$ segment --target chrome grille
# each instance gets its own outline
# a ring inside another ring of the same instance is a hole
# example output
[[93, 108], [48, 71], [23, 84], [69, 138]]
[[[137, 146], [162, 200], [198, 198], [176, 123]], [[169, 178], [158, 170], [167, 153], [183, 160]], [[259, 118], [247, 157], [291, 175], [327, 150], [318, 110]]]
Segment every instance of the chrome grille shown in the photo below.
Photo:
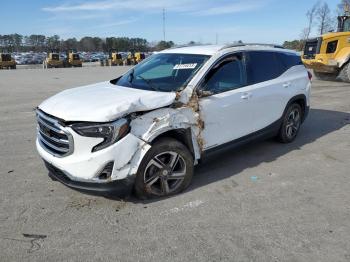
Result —
[[37, 114], [38, 130], [37, 134], [38, 136], [38, 140], [43, 149], [44, 149], [51, 154], [57, 157], [62, 157], [67, 156], [73, 153], [73, 138], [67, 129], [60, 124], [58, 120], [44, 113], [37, 109], [36, 116]]

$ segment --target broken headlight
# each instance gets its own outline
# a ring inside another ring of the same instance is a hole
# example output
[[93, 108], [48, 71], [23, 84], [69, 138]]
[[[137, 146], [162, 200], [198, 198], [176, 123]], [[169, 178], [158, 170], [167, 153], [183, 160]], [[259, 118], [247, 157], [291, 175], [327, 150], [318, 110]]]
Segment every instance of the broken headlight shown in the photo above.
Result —
[[129, 130], [129, 121], [123, 118], [118, 120], [114, 122], [102, 124], [80, 123], [72, 125], [72, 129], [76, 132], [82, 136], [89, 137], [103, 138], [103, 141], [97, 145], [93, 147], [92, 152], [95, 152], [103, 149], [113, 144], [128, 134]]

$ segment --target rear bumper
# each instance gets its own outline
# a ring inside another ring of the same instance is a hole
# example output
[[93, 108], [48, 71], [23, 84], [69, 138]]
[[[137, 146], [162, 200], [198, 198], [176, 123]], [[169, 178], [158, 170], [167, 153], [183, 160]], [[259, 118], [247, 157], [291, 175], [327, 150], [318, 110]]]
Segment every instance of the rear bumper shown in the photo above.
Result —
[[83, 192], [96, 195], [111, 195], [119, 197], [124, 197], [130, 195], [134, 184], [134, 176], [130, 176], [124, 179], [111, 181], [112, 182], [98, 182], [100, 183], [93, 182], [89, 182], [77, 181], [73, 180], [66, 175], [63, 171], [49, 163], [44, 160], [45, 165], [49, 172], [49, 177], [60, 182], [70, 188]]

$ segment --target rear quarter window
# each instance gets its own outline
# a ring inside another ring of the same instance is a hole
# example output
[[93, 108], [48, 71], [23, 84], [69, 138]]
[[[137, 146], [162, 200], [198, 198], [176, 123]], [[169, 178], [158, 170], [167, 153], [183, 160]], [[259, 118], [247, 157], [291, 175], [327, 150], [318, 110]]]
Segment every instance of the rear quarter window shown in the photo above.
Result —
[[294, 66], [303, 65], [301, 57], [296, 54], [292, 53], [282, 52], [260, 51], [252, 51], [247, 53], [246, 57], [247, 71], [247, 77], [249, 85], [271, 80], [279, 77], [285, 72]]
[[278, 58], [281, 62], [285, 68], [284, 71], [286, 71], [292, 67], [300, 65], [303, 65], [301, 58], [301, 57], [295, 54], [291, 53], [276, 53], [276, 54]]
[[246, 57], [247, 71], [247, 76], [248, 84], [250, 85], [271, 80], [276, 78], [280, 76], [285, 71], [285, 67], [281, 60], [276, 56], [276, 52], [264, 51], [251, 51], [247, 53]]

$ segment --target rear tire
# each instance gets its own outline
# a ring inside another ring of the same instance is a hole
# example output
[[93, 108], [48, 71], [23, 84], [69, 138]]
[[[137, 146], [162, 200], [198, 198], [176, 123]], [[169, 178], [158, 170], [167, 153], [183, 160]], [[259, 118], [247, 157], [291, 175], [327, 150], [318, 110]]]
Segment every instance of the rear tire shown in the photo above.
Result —
[[296, 138], [299, 132], [302, 121], [303, 113], [300, 105], [296, 103], [293, 103], [293, 104], [289, 106], [286, 112], [283, 117], [283, 121], [278, 135], [278, 140], [282, 143], [289, 143], [293, 142]]
[[343, 82], [350, 83], [350, 64], [349, 62], [343, 66], [338, 76], [339, 79]]
[[331, 73], [327, 73], [319, 72], [314, 71], [314, 75], [315, 75], [317, 79], [324, 81], [335, 81], [337, 79], [337, 75]]
[[185, 145], [172, 138], [162, 138], [154, 144], [142, 160], [137, 172], [134, 189], [136, 196], [141, 199], [149, 199], [158, 197], [175, 195], [183, 191], [189, 186], [193, 176], [194, 170], [193, 157]]

